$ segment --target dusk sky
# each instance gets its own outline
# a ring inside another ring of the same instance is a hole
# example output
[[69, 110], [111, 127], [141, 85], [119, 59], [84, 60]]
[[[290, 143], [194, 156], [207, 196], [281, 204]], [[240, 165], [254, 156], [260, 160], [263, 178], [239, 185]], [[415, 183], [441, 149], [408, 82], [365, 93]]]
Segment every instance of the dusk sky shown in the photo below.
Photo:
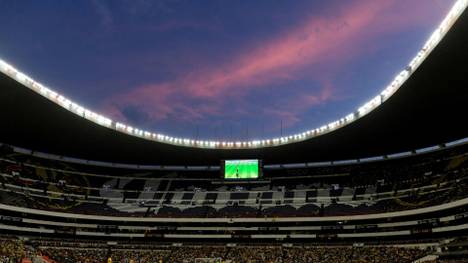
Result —
[[351, 112], [376, 95], [408, 64], [454, 4], [454, 0], [304, 0], [240, 0], [236, 1], [184, 0], [161, 1], [139, 0], [90, 1], [54, 0], [29, 1], [0, 0], [0, 57], [35, 79], [83, 106], [116, 120], [140, 128], [179, 137], [203, 139], [259, 139], [280, 136], [282, 126], [283, 134], [287, 135], [318, 127], [342, 117]]

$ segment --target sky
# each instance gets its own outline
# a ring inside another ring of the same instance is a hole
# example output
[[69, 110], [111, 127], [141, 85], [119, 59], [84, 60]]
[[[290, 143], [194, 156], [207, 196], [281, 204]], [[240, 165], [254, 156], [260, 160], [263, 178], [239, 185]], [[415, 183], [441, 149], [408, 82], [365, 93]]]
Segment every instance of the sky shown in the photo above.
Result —
[[85, 0], [81, 1], [63, 0], [0, 0], [0, 57], [33, 78], [85, 107], [118, 121], [146, 130], [178, 137], [220, 140], [245, 140], [262, 139], [298, 133], [315, 128], [345, 116], [379, 93], [408, 64], [454, 4], [454, 0], [320, 0], [241, 0], [237, 1], [217, 0], [111, 0]]

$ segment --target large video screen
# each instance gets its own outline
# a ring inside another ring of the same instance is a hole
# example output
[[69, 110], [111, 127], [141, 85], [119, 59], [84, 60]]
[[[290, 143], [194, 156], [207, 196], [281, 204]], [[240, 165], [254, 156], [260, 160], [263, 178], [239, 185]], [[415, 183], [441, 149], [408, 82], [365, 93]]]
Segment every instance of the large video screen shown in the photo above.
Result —
[[259, 178], [260, 170], [259, 160], [225, 160], [224, 163], [224, 179], [255, 179]]

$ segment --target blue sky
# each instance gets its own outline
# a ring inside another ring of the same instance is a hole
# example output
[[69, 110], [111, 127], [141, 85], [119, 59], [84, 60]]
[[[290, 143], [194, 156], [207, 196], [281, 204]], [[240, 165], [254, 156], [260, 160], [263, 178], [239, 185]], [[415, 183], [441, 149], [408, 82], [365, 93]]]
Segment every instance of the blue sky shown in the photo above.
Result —
[[0, 0], [0, 57], [39, 81], [88, 108], [122, 122], [141, 128], [174, 136], [204, 139], [257, 139], [277, 136], [281, 134], [291, 134], [317, 127], [341, 117], [352, 111], [381, 91], [418, 51], [452, 6], [453, 0], [375, 0], [279, 1], [272, 0], [252, 1], [185, 1], [181, 0], [161, 1], [136, 0], [94, 1], [18, 1]]

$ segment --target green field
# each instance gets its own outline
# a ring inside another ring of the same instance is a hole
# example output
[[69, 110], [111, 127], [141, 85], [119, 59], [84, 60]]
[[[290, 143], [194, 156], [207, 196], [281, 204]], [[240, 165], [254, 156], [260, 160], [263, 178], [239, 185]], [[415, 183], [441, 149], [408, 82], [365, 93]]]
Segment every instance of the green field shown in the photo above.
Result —
[[259, 164], [258, 160], [225, 160], [224, 179], [254, 179], [258, 178], [259, 170]]

